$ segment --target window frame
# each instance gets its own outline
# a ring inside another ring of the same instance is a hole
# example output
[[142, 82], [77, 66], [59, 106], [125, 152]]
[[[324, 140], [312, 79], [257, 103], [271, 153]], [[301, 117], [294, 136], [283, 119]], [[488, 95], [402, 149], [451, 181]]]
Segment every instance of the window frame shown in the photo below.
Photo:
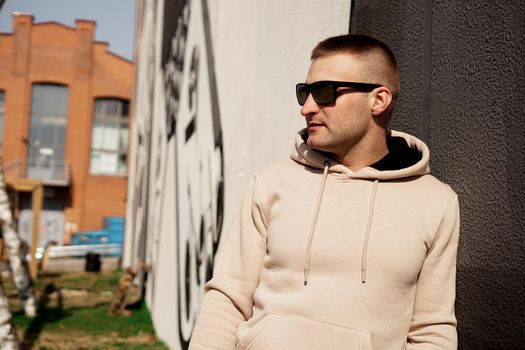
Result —
[[[64, 170], [67, 165], [66, 156], [67, 141], [70, 107], [70, 86], [61, 82], [51, 81], [31, 81], [31, 87], [29, 121], [29, 127], [27, 131], [28, 146], [27, 151], [26, 176], [49, 180], [63, 179], [64, 175]], [[63, 103], [52, 103], [54, 109], [46, 110], [50, 105], [41, 101], [65, 102]], [[47, 155], [41, 151], [44, 149], [49, 149], [53, 152]], [[45, 126], [52, 129], [46, 130], [51, 134], [46, 134], [43, 128]], [[49, 100], [50, 96], [59, 100]], [[49, 147], [39, 147], [42, 143]], [[57, 93], [49, 93], [54, 90]], [[54, 123], [49, 121], [54, 119]], [[38, 145], [34, 146], [37, 141]], [[37, 94], [36, 90], [40, 90]]]
[[[129, 137], [130, 117], [129, 113], [130, 109], [130, 101], [126, 98], [101, 96], [93, 98], [93, 105], [89, 158], [88, 172], [89, 176], [99, 176], [122, 177], [126, 177], [128, 173], [128, 159]], [[96, 134], [96, 128], [101, 127], [101, 134], [105, 133], [104, 129], [109, 126], [117, 126], [117, 148], [113, 149], [106, 147], [99, 147], [99, 145], [94, 145]], [[116, 155], [116, 167], [115, 171], [106, 171], [98, 169], [94, 169], [95, 165], [94, 160], [94, 153], [109, 155]], [[100, 110], [96, 104], [106, 102], [118, 102], [117, 106], [116, 113], [108, 113], [108, 106], [102, 106]], [[122, 131], [125, 130], [124, 144], [122, 144]], [[123, 169], [120, 168], [122, 163], [119, 162], [123, 157]]]

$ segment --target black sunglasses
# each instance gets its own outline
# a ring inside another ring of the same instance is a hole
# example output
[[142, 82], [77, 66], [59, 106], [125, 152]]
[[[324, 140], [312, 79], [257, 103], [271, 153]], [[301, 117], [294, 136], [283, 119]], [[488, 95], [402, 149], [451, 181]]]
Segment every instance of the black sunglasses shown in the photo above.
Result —
[[382, 85], [368, 83], [356, 82], [326, 81], [318, 81], [310, 84], [302, 83], [296, 84], [296, 95], [299, 105], [303, 106], [310, 94], [312, 94], [314, 101], [319, 104], [330, 104], [335, 102], [338, 96], [337, 92], [337, 88], [342, 87], [347, 87], [355, 89], [359, 91], [368, 92], [382, 86]]

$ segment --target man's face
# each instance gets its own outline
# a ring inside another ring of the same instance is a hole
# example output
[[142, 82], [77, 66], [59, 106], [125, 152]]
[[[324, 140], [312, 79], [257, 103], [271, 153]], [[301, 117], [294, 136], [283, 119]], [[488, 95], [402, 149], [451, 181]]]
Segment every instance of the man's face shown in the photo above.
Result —
[[[333, 104], [317, 104], [310, 94], [301, 109], [301, 113], [306, 119], [308, 134], [307, 144], [314, 149], [335, 154], [340, 160], [353, 149], [359, 146], [360, 142], [368, 135], [374, 124], [371, 112], [372, 101], [369, 93], [345, 88], [339, 88], [339, 96]], [[316, 59], [311, 64], [306, 81], [309, 84], [323, 80], [359, 82], [370, 82], [366, 75], [367, 65], [365, 61], [357, 56], [343, 53]]]

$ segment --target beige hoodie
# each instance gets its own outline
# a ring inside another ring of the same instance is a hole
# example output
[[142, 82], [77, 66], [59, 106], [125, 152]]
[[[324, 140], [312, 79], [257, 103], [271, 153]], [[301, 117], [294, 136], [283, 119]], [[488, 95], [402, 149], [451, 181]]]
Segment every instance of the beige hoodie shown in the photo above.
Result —
[[326, 158], [320, 153], [309, 148], [298, 133], [291, 160], [277, 162], [265, 168], [253, 177], [242, 204], [242, 208], [230, 232], [225, 236], [220, 249], [212, 280], [205, 286], [207, 290], [189, 349], [285, 350], [350, 349], [376, 350], [457, 349], [456, 322], [454, 314], [456, 257], [459, 232], [459, 209], [457, 196], [452, 189], [429, 174], [429, 150], [423, 142], [408, 134], [392, 131], [391, 135], [404, 137], [410, 147], [418, 149], [423, 156], [419, 162], [405, 169], [390, 171], [381, 171], [368, 167], [355, 172]]

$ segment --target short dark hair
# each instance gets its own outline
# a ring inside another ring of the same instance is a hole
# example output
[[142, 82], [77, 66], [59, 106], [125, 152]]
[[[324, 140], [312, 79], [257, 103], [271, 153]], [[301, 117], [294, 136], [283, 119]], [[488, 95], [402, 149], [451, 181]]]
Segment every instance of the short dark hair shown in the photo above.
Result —
[[311, 56], [312, 60], [337, 54], [343, 53], [356, 55], [360, 56], [371, 55], [375, 54], [384, 59], [379, 63], [386, 66], [384, 81], [380, 82], [374, 81], [374, 83], [380, 83], [385, 85], [390, 88], [394, 96], [399, 95], [399, 74], [396, 60], [393, 51], [383, 42], [371, 36], [360, 34], [346, 34], [328, 38], [318, 43], [312, 51]]

